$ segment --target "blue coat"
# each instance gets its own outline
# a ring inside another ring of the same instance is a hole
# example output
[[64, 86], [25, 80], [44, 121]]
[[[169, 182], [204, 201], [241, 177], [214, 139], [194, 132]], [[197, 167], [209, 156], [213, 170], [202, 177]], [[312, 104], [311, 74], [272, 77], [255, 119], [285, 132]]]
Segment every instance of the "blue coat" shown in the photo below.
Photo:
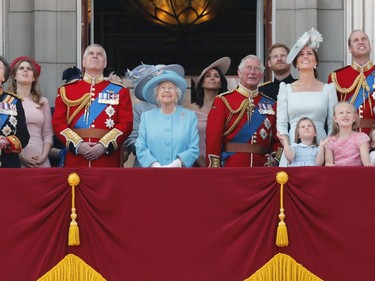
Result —
[[180, 106], [176, 106], [176, 111], [170, 115], [163, 114], [159, 107], [142, 113], [138, 137], [136, 141], [136, 149], [138, 160], [142, 167], [149, 167], [154, 161], [159, 162], [162, 166], [169, 164], [173, 161], [178, 158], [183, 162], [183, 166], [188, 167], [192, 167], [199, 155], [199, 148], [198, 144], [199, 140], [197, 124], [197, 118], [194, 112]]

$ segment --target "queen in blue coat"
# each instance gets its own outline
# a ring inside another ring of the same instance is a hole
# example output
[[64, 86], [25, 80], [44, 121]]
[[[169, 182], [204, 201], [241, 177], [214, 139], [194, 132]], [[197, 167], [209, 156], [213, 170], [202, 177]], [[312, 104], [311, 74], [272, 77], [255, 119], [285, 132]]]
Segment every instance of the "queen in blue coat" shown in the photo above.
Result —
[[199, 148], [198, 144], [199, 140], [197, 124], [197, 118], [195, 113], [177, 104], [182, 99], [187, 87], [184, 77], [184, 69], [179, 65], [174, 65], [167, 70], [156, 70], [145, 75], [137, 85], [143, 87], [142, 94], [146, 101], [156, 104], [157, 108], [142, 113], [138, 137], [136, 141], [136, 148], [138, 161], [142, 167], [192, 167], [199, 155]]

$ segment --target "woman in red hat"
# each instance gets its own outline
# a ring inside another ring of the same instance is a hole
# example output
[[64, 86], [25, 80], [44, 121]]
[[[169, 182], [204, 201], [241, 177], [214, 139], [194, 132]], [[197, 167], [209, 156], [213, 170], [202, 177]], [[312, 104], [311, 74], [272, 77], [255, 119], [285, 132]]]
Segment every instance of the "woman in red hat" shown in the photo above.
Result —
[[16, 168], [21, 167], [20, 163], [19, 154], [29, 141], [29, 133], [26, 124], [24, 110], [22, 106], [22, 100], [12, 93], [5, 92], [3, 89], [3, 83], [6, 82], [9, 77], [10, 69], [9, 65], [5, 59], [0, 55], [0, 168]]
[[50, 151], [53, 143], [53, 139], [52, 118], [50, 106], [48, 100], [44, 97], [42, 95], [38, 80], [41, 72], [41, 66], [31, 58], [24, 56], [15, 59], [11, 65], [11, 74], [10, 72], [11, 81], [8, 90], [16, 94], [23, 99], [23, 105], [25, 112], [27, 127], [30, 134], [30, 139], [29, 143], [20, 154], [21, 166], [30, 168], [41, 167], [51, 167], [48, 157]]

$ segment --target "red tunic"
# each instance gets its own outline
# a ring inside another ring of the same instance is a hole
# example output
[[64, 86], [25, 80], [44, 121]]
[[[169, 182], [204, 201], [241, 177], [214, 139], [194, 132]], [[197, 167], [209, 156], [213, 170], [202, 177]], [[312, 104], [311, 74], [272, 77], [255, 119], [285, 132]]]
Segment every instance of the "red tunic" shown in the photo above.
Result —
[[[226, 151], [227, 144], [231, 142], [248, 120], [248, 110], [243, 106], [248, 107], [247, 102], [250, 91], [240, 85], [237, 90], [219, 95], [215, 98], [213, 106], [209, 113], [207, 122], [206, 135], [206, 144], [207, 162], [209, 165], [209, 154], [220, 157], [222, 153]], [[265, 103], [273, 102], [272, 109], [268, 114], [264, 113], [265, 119], [254, 133], [249, 138], [248, 144], [257, 146], [261, 146], [267, 150], [265, 153], [236, 152], [227, 158], [224, 162], [224, 167], [247, 167], [264, 166], [267, 160], [264, 154], [274, 152], [282, 146], [276, 136], [276, 102], [260, 93], [253, 98], [254, 107], [252, 111], [259, 110], [258, 106], [262, 97], [265, 98]], [[224, 133], [233, 126], [235, 128], [224, 137]], [[242, 108], [245, 112], [242, 117], [238, 120]]]
[[[53, 117], [53, 125], [55, 133], [59, 140], [66, 145], [69, 151], [67, 152], [64, 167], [120, 167], [120, 154], [121, 146], [132, 130], [133, 118], [131, 100], [129, 90], [122, 85], [115, 84], [122, 87], [118, 93], [118, 104], [107, 104], [94, 121], [84, 129], [76, 130], [75, 125], [79, 118], [85, 114], [86, 108], [84, 105], [94, 101], [98, 96], [111, 82], [104, 80], [102, 76], [93, 78], [85, 74], [84, 79], [73, 81], [59, 88], [55, 103], [55, 109]], [[87, 142], [96, 143], [100, 142], [106, 149], [106, 154], [93, 161], [88, 161], [81, 155], [76, 155], [76, 151], [78, 146], [82, 141]], [[92, 88], [91, 85], [92, 80], [95, 80]]]
[[[328, 80], [329, 83], [334, 82], [336, 87], [337, 92], [339, 101], [346, 101], [355, 102], [350, 98], [356, 94], [361, 87], [357, 87], [360, 82], [361, 84], [361, 69], [364, 75], [362, 79], [364, 79], [370, 75], [375, 71], [375, 67], [371, 61], [362, 67], [354, 63], [350, 65], [335, 71], [330, 74]], [[375, 95], [372, 91], [362, 104], [358, 109], [358, 114], [361, 120], [360, 125], [361, 131], [367, 134], [370, 132], [372, 124], [375, 125]], [[375, 76], [369, 83], [375, 84]], [[357, 98], [363, 98], [358, 96], [357, 96]]]

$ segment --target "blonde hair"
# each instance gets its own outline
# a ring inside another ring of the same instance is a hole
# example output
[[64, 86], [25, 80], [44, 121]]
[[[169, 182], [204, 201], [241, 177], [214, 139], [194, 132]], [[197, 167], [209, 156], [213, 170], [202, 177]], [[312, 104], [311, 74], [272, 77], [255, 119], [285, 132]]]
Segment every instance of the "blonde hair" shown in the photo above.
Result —
[[[295, 134], [295, 143], [301, 143], [300, 137], [299, 136], [299, 132], [298, 132], [300, 124], [303, 121], [310, 121], [312, 124], [315, 131], [316, 133], [317, 131], [315, 124], [312, 119], [311, 119], [307, 117], [301, 117], [297, 123], [296, 125]], [[317, 137], [315, 136], [314, 136], [312, 144], [318, 145], [317, 141]]]
[[347, 105], [351, 110], [355, 118], [354, 117], [354, 121], [352, 125], [352, 130], [354, 131], [358, 131], [359, 126], [359, 122], [360, 122], [356, 107], [351, 103], [346, 101], [341, 101], [334, 106], [333, 113], [332, 131], [331, 136], [336, 136], [339, 134], [340, 130], [340, 128], [338, 124], [334, 121], [334, 117], [336, 116], [336, 110], [338, 106], [343, 105]]

